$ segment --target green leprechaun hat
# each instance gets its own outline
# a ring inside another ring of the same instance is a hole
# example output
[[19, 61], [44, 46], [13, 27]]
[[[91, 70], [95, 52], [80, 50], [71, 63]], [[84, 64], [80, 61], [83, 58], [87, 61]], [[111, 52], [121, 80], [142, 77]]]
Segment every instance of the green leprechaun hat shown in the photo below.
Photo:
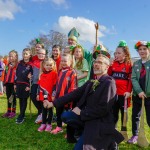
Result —
[[126, 47], [127, 45], [126, 41], [125, 40], [121, 40], [119, 43], [118, 47]]
[[109, 58], [110, 60], [110, 54], [109, 54], [107, 49], [101, 44], [99, 44], [96, 48], [95, 52], [93, 54], [93, 58], [96, 59], [99, 54], [101, 54]]
[[75, 27], [73, 27], [68, 34], [68, 39], [72, 39], [77, 42], [78, 38], [80, 35], [77, 31]]
[[148, 47], [146, 48], [150, 48], [150, 42], [146, 41], [138, 41], [135, 45], [134, 49], [135, 47], [136, 51], [139, 47], [139, 46], [143, 46], [141, 45]]

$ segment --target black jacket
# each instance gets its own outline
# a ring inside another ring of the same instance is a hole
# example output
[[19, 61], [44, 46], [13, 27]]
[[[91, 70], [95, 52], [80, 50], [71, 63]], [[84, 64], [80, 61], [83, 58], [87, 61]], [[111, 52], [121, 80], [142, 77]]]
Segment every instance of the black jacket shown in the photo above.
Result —
[[83, 136], [84, 145], [91, 145], [97, 150], [104, 148], [108, 143], [107, 139], [111, 142], [109, 139], [115, 140], [119, 144], [123, 139], [122, 135], [115, 130], [115, 126], [114, 121], [112, 109], [114, 103], [116, 92], [116, 87], [114, 79], [107, 75], [103, 75], [99, 80], [100, 84], [96, 87], [95, 91], [93, 91], [92, 86], [93, 86], [93, 82], [89, 81], [84, 84], [83, 86], [68, 94], [63, 97], [56, 99], [53, 103], [55, 107], [59, 107], [71, 101], [78, 101], [77, 105], [81, 110], [81, 114], [80, 112], [81, 119], [85, 124]]

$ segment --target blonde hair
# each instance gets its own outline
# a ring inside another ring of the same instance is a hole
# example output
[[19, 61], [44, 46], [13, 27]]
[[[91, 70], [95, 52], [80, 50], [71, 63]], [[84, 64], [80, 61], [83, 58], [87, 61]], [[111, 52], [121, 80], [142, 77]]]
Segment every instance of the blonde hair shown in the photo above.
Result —
[[45, 58], [42, 62], [40, 67], [40, 71], [39, 76], [40, 78], [40, 76], [44, 71], [44, 66], [46, 63], [47, 62], [52, 62], [54, 64], [53, 69], [53, 71], [56, 71], [57, 70], [55, 61], [51, 58], [47, 57], [49, 58]]
[[[9, 55], [12, 53], [13, 54], [16, 56], [16, 60], [15, 60], [15, 66], [17, 65], [18, 62], [18, 52], [16, 50], [12, 50], [9, 52]], [[9, 61], [9, 60], [8, 60]], [[9, 63], [10, 63], [10, 62]]]
[[[68, 57], [67, 61], [68, 60], [72, 61], [71, 62], [70, 68], [73, 68], [74, 64], [73, 63], [73, 59], [71, 54], [64, 53], [61, 55], [61, 59], [64, 57]], [[59, 68], [62, 69], [62, 66]]]

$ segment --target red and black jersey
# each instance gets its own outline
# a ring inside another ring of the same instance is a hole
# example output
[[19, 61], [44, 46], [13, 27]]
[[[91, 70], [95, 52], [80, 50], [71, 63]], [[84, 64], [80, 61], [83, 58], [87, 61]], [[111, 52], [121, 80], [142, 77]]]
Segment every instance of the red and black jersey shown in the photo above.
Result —
[[52, 101], [52, 93], [54, 89], [55, 85], [56, 87], [56, 83], [58, 76], [57, 78], [57, 73], [56, 71], [52, 71], [47, 73], [46, 72], [41, 74], [40, 78], [38, 82], [39, 86], [37, 95], [38, 93], [39, 97], [39, 100], [43, 101], [44, 99], [45, 98], [49, 100], [50, 101]]
[[55, 98], [57, 98], [63, 96], [68, 93], [69, 93], [77, 88], [77, 77], [76, 73], [74, 69], [66, 68], [67, 69], [62, 69], [59, 71], [57, 84], [56, 85], [56, 94]]
[[117, 94], [118, 95], [124, 95], [125, 92], [130, 92], [131, 94], [132, 88], [131, 77], [132, 69], [132, 65], [127, 63], [120, 63], [116, 61], [114, 61], [111, 66], [110, 66], [108, 70], [108, 74], [114, 78], [116, 82]]
[[10, 63], [6, 66], [4, 80], [4, 84], [9, 83], [14, 83], [15, 82], [15, 78], [17, 65], [14, 66]]

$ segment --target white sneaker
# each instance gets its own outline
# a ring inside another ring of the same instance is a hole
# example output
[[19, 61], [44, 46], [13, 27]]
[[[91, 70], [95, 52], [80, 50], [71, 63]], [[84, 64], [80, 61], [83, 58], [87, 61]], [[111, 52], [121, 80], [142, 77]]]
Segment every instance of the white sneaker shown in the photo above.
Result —
[[42, 114], [38, 115], [37, 119], [35, 121], [36, 124], [38, 124], [42, 122]]

